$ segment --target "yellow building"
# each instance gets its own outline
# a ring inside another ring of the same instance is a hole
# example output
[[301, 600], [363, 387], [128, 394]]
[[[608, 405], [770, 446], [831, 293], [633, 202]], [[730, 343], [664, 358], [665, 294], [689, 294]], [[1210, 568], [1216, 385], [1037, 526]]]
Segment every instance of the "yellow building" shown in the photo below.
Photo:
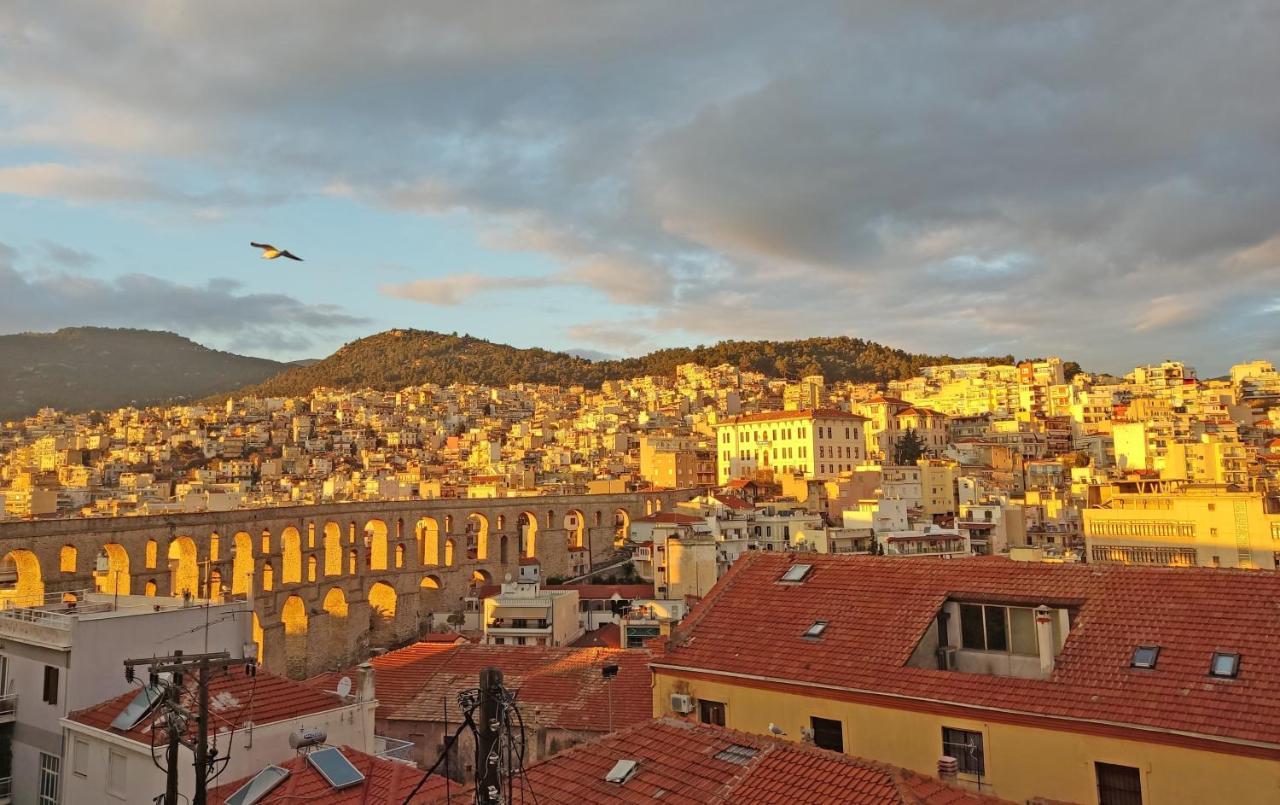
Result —
[[937, 459], [920, 459], [918, 463], [920, 470], [921, 505], [924, 516], [931, 519], [937, 516], [955, 514], [957, 510], [956, 485], [959, 473], [959, 466], [955, 462]]
[[1091, 561], [1132, 564], [1275, 569], [1280, 548], [1280, 504], [1260, 492], [1237, 491], [1224, 486], [1197, 485], [1168, 480], [1123, 482], [1092, 488], [1090, 498], [1098, 503], [1082, 512], [1088, 555]]
[[1028, 563], [986, 558], [907, 562], [885, 557], [753, 554], [743, 556], [684, 624], [676, 628], [654, 661], [654, 714], [715, 723], [754, 734], [778, 734], [933, 776], [943, 756], [957, 759], [961, 784], [1005, 800], [1095, 803], [1273, 803], [1280, 792], [1280, 678], [1267, 664], [1274, 642], [1274, 615], [1264, 607], [1232, 605], [1233, 601], [1280, 601], [1280, 576], [1204, 570]]
[[828, 479], [852, 469], [865, 458], [864, 429], [865, 417], [837, 410], [814, 409], [801, 411], [779, 411], [750, 414], [730, 418], [716, 425], [718, 477], [720, 486], [735, 478], [749, 477], [760, 471], [769, 469], [779, 473], [799, 473], [811, 478]]
[[1174, 443], [1168, 447], [1161, 476], [1166, 479], [1235, 486], [1242, 489], [1248, 486], [1248, 460], [1245, 446], [1239, 442], [1225, 441], [1216, 436], [1205, 434], [1198, 443]]
[[654, 436], [644, 436], [640, 439], [639, 462], [640, 476], [655, 487], [679, 489], [716, 485], [715, 455], [703, 446], [701, 440], [688, 437]]

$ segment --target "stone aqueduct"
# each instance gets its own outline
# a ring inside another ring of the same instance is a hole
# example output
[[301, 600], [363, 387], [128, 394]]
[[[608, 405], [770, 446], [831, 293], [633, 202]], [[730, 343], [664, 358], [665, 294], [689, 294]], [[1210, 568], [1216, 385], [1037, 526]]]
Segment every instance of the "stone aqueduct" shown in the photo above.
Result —
[[[295, 676], [310, 675], [347, 662], [369, 646], [396, 643], [416, 636], [430, 614], [457, 612], [475, 584], [498, 582], [516, 571], [521, 557], [537, 556], [546, 576], [569, 575], [575, 566], [594, 568], [615, 553], [615, 539], [635, 517], [670, 509], [688, 494], [673, 491], [597, 495], [361, 502], [129, 517], [0, 522], [0, 553], [11, 570], [2, 593], [6, 606], [29, 606], [60, 593], [90, 589], [136, 595], [219, 597], [220, 593], [252, 601], [254, 630], [265, 667]], [[96, 570], [102, 555], [106, 570]]]

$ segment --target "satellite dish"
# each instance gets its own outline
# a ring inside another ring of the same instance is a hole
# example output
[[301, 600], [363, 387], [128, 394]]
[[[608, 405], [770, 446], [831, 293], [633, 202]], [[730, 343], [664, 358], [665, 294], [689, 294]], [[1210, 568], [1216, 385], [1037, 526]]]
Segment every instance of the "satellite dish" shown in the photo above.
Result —
[[338, 695], [344, 698], [351, 694], [352, 682], [351, 677], [344, 676], [338, 682], [336, 691]]

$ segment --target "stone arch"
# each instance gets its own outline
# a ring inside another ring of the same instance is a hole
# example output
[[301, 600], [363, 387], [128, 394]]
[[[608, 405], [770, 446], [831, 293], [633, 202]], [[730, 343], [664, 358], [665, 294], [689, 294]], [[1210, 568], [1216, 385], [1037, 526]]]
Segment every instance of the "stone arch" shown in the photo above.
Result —
[[322, 605], [325, 612], [332, 617], [338, 617], [343, 618], [347, 617], [349, 609], [345, 594], [341, 588], [337, 587], [333, 587], [327, 592]]
[[440, 577], [435, 575], [426, 575], [420, 583], [420, 589], [429, 590], [438, 590], [442, 588], [442, 583]]
[[156, 539], [148, 539], [145, 545], [144, 558], [144, 566], [148, 569], [156, 569], [158, 560], [158, 544]]
[[379, 519], [372, 519], [365, 524], [365, 545], [368, 551], [368, 567], [373, 570], [388, 570], [388, 529], [386, 523]]
[[400, 569], [404, 567], [405, 557], [405, 547], [403, 543], [397, 543], [394, 552], [394, 566], [396, 569]]
[[307, 530], [307, 549], [314, 549], [315, 547], [316, 526], [314, 521], [309, 521], [306, 526]]
[[654, 501], [654, 505], [655, 513], [659, 513], [663, 511], [663, 502], [661, 498], [655, 498]]
[[208, 559], [215, 562], [220, 559], [221, 537], [217, 531], [210, 532], [208, 552]]
[[499, 562], [505, 565], [509, 562], [508, 539], [507, 535], [504, 534], [499, 537]]
[[200, 578], [196, 545], [192, 538], [185, 536], [174, 536], [170, 540], [166, 554], [170, 578], [170, 595], [179, 596], [188, 593], [193, 596], [198, 596]]
[[208, 595], [212, 600], [221, 601], [225, 600], [225, 589], [223, 585], [222, 574], [220, 570], [216, 568], [211, 568], [209, 576]]
[[269, 529], [264, 527], [261, 533], [261, 555], [266, 556], [271, 555], [271, 535]]
[[65, 545], [60, 549], [59, 556], [59, 569], [61, 573], [74, 574], [77, 569], [77, 565], [78, 551], [73, 545]]
[[259, 664], [263, 662], [264, 644], [264, 631], [256, 611], [252, 611], [252, 639], [256, 646], [256, 659]]
[[466, 520], [467, 552], [468, 559], [479, 561], [484, 561], [488, 560], [489, 522], [488, 517], [478, 512], [468, 513]]
[[566, 547], [571, 548], [580, 548], [585, 545], [586, 516], [579, 510], [573, 509], [564, 515], [563, 527], [566, 531]]
[[287, 675], [297, 678], [306, 677], [308, 652], [307, 643], [309, 619], [306, 606], [298, 595], [290, 595], [281, 608], [281, 621], [284, 627], [285, 643], [285, 667]]
[[547, 528], [553, 528], [554, 526], [555, 518], [554, 511], [550, 509], [546, 510], [546, 521], [545, 523]]
[[263, 560], [262, 569], [262, 591], [272, 591], [275, 587], [275, 573], [271, 558], [267, 558]]
[[531, 512], [522, 512], [518, 518], [517, 525], [521, 548], [521, 556], [531, 558], [536, 556], [536, 548], [538, 525], [536, 516]]
[[444, 566], [453, 566], [455, 559], [455, 541], [451, 538], [449, 538], [444, 541], [443, 562]]
[[492, 584], [492, 574], [486, 570], [481, 568], [477, 568], [472, 570], [471, 579], [472, 586], [479, 586]]
[[498, 514], [496, 517], [495, 529], [499, 531], [503, 531], [506, 527], [505, 518], [505, 514]]
[[356, 542], [356, 538], [357, 526], [355, 521], [350, 521], [348, 531], [348, 545], [354, 546]]
[[144, 595], [151, 597], [155, 597], [158, 593], [158, 587], [155, 579], [148, 579], [144, 585]]
[[416, 527], [420, 564], [424, 566], [436, 566], [440, 564], [440, 533], [437, 521], [430, 517], [423, 517], [418, 520]]
[[39, 560], [34, 552], [24, 549], [16, 549], [7, 553], [0, 564], [0, 576], [13, 576], [13, 586], [0, 589], [0, 599], [5, 605], [21, 607], [42, 605], [44, 601], [44, 587]]
[[315, 582], [317, 578], [318, 562], [317, 558], [313, 553], [307, 556], [307, 571], [306, 578], [308, 582]]
[[131, 588], [130, 565], [128, 553], [122, 545], [115, 543], [108, 543], [102, 547], [99, 558], [105, 557], [106, 561], [101, 564], [106, 566], [100, 571], [95, 569], [94, 578], [96, 591], [104, 593], [129, 595]]
[[289, 525], [281, 532], [279, 541], [281, 550], [281, 584], [299, 583], [302, 581], [302, 548], [301, 535], [295, 527]]
[[348, 626], [349, 607], [345, 594], [340, 587], [331, 587], [323, 599], [322, 607], [327, 617], [324, 621], [325, 643], [323, 647], [324, 659], [326, 663], [341, 663], [348, 657], [350, 636]]
[[404, 538], [404, 522], [403, 518], [397, 518], [395, 522], [395, 531], [394, 538], [397, 543], [402, 542]]
[[232, 548], [231, 591], [233, 595], [248, 594], [251, 588], [254, 570], [253, 553], [253, 540], [249, 533], [242, 531], [238, 531], [232, 537]]
[[359, 571], [358, 564], [358, 553], [356, 549], [352, 548], [348, 550], [348, 571], [349, 575], [357, 575]]
[[335, 522], [326, 522], [323, 529], [324, 571], [326, 577], [342, 576], [343, 553], [341, 542], [341, 527]]
[[629, 539], [630, 515], [626, 509], [620, 507], [614, 511], [613, 521], [614, 529], [614, 539], [615, 545], [622, 545]]
[[653, 501], [652, 499], [645, 499], [645, 515], [650, 516], [654, 514]]
[[603, 514], [600, 510], [596, 510], [593, 514], [593, 526], [598, 527], [602, 525]]
[[397, 607], [397, 595], [393, 587], [383, 582], [378, 582], [369, 587], [368, 600], [371, 612], [371, 626], [375, 619], [380, 621], [389, 626], [395, 619]]

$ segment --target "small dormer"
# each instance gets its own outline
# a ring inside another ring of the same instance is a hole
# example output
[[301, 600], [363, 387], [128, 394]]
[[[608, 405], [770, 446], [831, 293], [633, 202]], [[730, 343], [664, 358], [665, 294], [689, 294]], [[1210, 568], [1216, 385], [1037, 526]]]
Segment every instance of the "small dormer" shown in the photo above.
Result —
[[1052, 676], [1057, 657], [1064, 646], [1071, 622], [1070, 607], [1036, 602], [989, 601], [974, 597], [957, 596], [945, 602], [926, 630], [907, 664], [915, 667], [1003, 676], [1044, 679]]

